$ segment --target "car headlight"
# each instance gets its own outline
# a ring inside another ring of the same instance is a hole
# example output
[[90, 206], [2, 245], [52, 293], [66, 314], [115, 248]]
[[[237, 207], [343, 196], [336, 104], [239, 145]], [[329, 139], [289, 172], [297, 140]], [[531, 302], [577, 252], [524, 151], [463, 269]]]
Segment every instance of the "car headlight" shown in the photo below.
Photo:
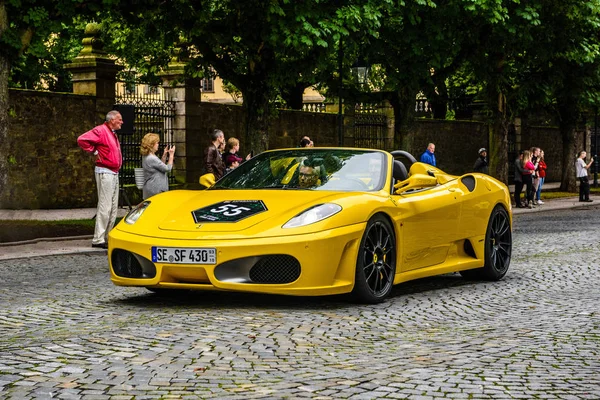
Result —
[[126, 215], [124, 219], [127, 224], [134, 224], [141, 216], [146, 209], [150, 204], [152, 202], [148, 201], [144, 201], [138, 205]]
[[324, 204], [318, 205], [308, 209], [297, 215], [284, 224], [282, 228], [294, 228], [308, 225], [325, 219], [334, 215], [342, 210], [342, 207], [339, 205], [331, 203]]

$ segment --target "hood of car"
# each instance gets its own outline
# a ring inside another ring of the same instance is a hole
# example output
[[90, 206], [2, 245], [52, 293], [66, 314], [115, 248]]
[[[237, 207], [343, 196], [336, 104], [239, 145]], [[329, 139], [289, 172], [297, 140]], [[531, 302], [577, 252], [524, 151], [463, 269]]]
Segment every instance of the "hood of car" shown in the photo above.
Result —
[[267, 220], [282, 224], [290, 218], [303, 211], [308, 207], [333, 195], [331, 193], [314, 191], [250, 190], [208, 190], [199, 192], [180, 203], [175, 207], [165, 207], [164, 213], [158, 221], [158, 229], [165, 231], [215, 232], [235, 232], [242, 231]]

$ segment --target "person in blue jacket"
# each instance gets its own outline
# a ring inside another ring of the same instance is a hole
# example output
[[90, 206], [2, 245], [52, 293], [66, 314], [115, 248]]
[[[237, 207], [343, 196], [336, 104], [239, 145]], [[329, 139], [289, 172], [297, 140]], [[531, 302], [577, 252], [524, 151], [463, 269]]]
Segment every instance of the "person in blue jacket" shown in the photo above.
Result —
[[436, 159], [434, 154], [435, 150], [435, 144], [431, 143], [429, 143], [427, 148], [425, 152], [421, 155], [420, 160], [420, 162], [429, 164], [435, 167], [436, 165]]

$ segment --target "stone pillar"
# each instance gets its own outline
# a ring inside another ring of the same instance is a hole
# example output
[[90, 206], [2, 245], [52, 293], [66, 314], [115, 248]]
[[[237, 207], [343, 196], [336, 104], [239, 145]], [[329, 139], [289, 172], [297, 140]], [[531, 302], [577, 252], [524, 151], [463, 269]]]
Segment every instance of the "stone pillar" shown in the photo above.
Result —
[[85, 36], [82, 42], [84, 46], [77, 57], [69, 64], [64, 67], [72, 72], [73, 94], [82, 94], [95, 96], [99, 99], [103, 99], [110, 100], [110, 108], [114, 102], [115, 92], [116, 75], [123, 67], [116, 65], [114, 60], [109, 57], [103, 49], [103, 44], [100, 38], [101, 28], [101, 24], [91, 23], [85, 27]]
[[185, 63], [174, 59], [169, 65], [167, 69], [160, 74], [163, 81], [163, 89], [165, 93], [165, 99], [175, 102], [175, 119], [173, 127], [173, 141], [176, 146], [175, 160], [176, 180], [181, 183], [185, 183], [192, 188], [197, 185], [202, 172], [203, 152], [208, 137], [206, 132], [200, 132], [196, 127], [201, 126], [200, 121], [201, 117], [200, 112], [201, 91], [199, 78], [186, 79], [184, 73]]

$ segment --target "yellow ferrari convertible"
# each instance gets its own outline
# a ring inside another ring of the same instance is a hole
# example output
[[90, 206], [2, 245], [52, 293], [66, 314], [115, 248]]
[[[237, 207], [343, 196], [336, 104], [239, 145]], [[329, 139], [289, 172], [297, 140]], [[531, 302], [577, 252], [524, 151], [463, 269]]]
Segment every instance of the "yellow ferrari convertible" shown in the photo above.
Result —
[[459, 271], [467, 279], [501, 280], [509, 268], [512, 245], [512, 217], [509, 191], [504, 184], [485, 174], [475, 173], [453, 176], [429, 165], [418, 162], [409, 153], [347, 148], [299, 148], [267, 151], [243, 163], [205, 190], [176, 190], [156, 195], [138, 205], [111, 232], [109, 238], [109, 261], [112, 282], [117, 285], [145, 287], [153, 291], [172, 289], [221, 290], [293, 295], [326, 295], [349, 293], [359, 302], [370, 303], [382, 302], [390, 293], [393, 285], [413, 279]]

